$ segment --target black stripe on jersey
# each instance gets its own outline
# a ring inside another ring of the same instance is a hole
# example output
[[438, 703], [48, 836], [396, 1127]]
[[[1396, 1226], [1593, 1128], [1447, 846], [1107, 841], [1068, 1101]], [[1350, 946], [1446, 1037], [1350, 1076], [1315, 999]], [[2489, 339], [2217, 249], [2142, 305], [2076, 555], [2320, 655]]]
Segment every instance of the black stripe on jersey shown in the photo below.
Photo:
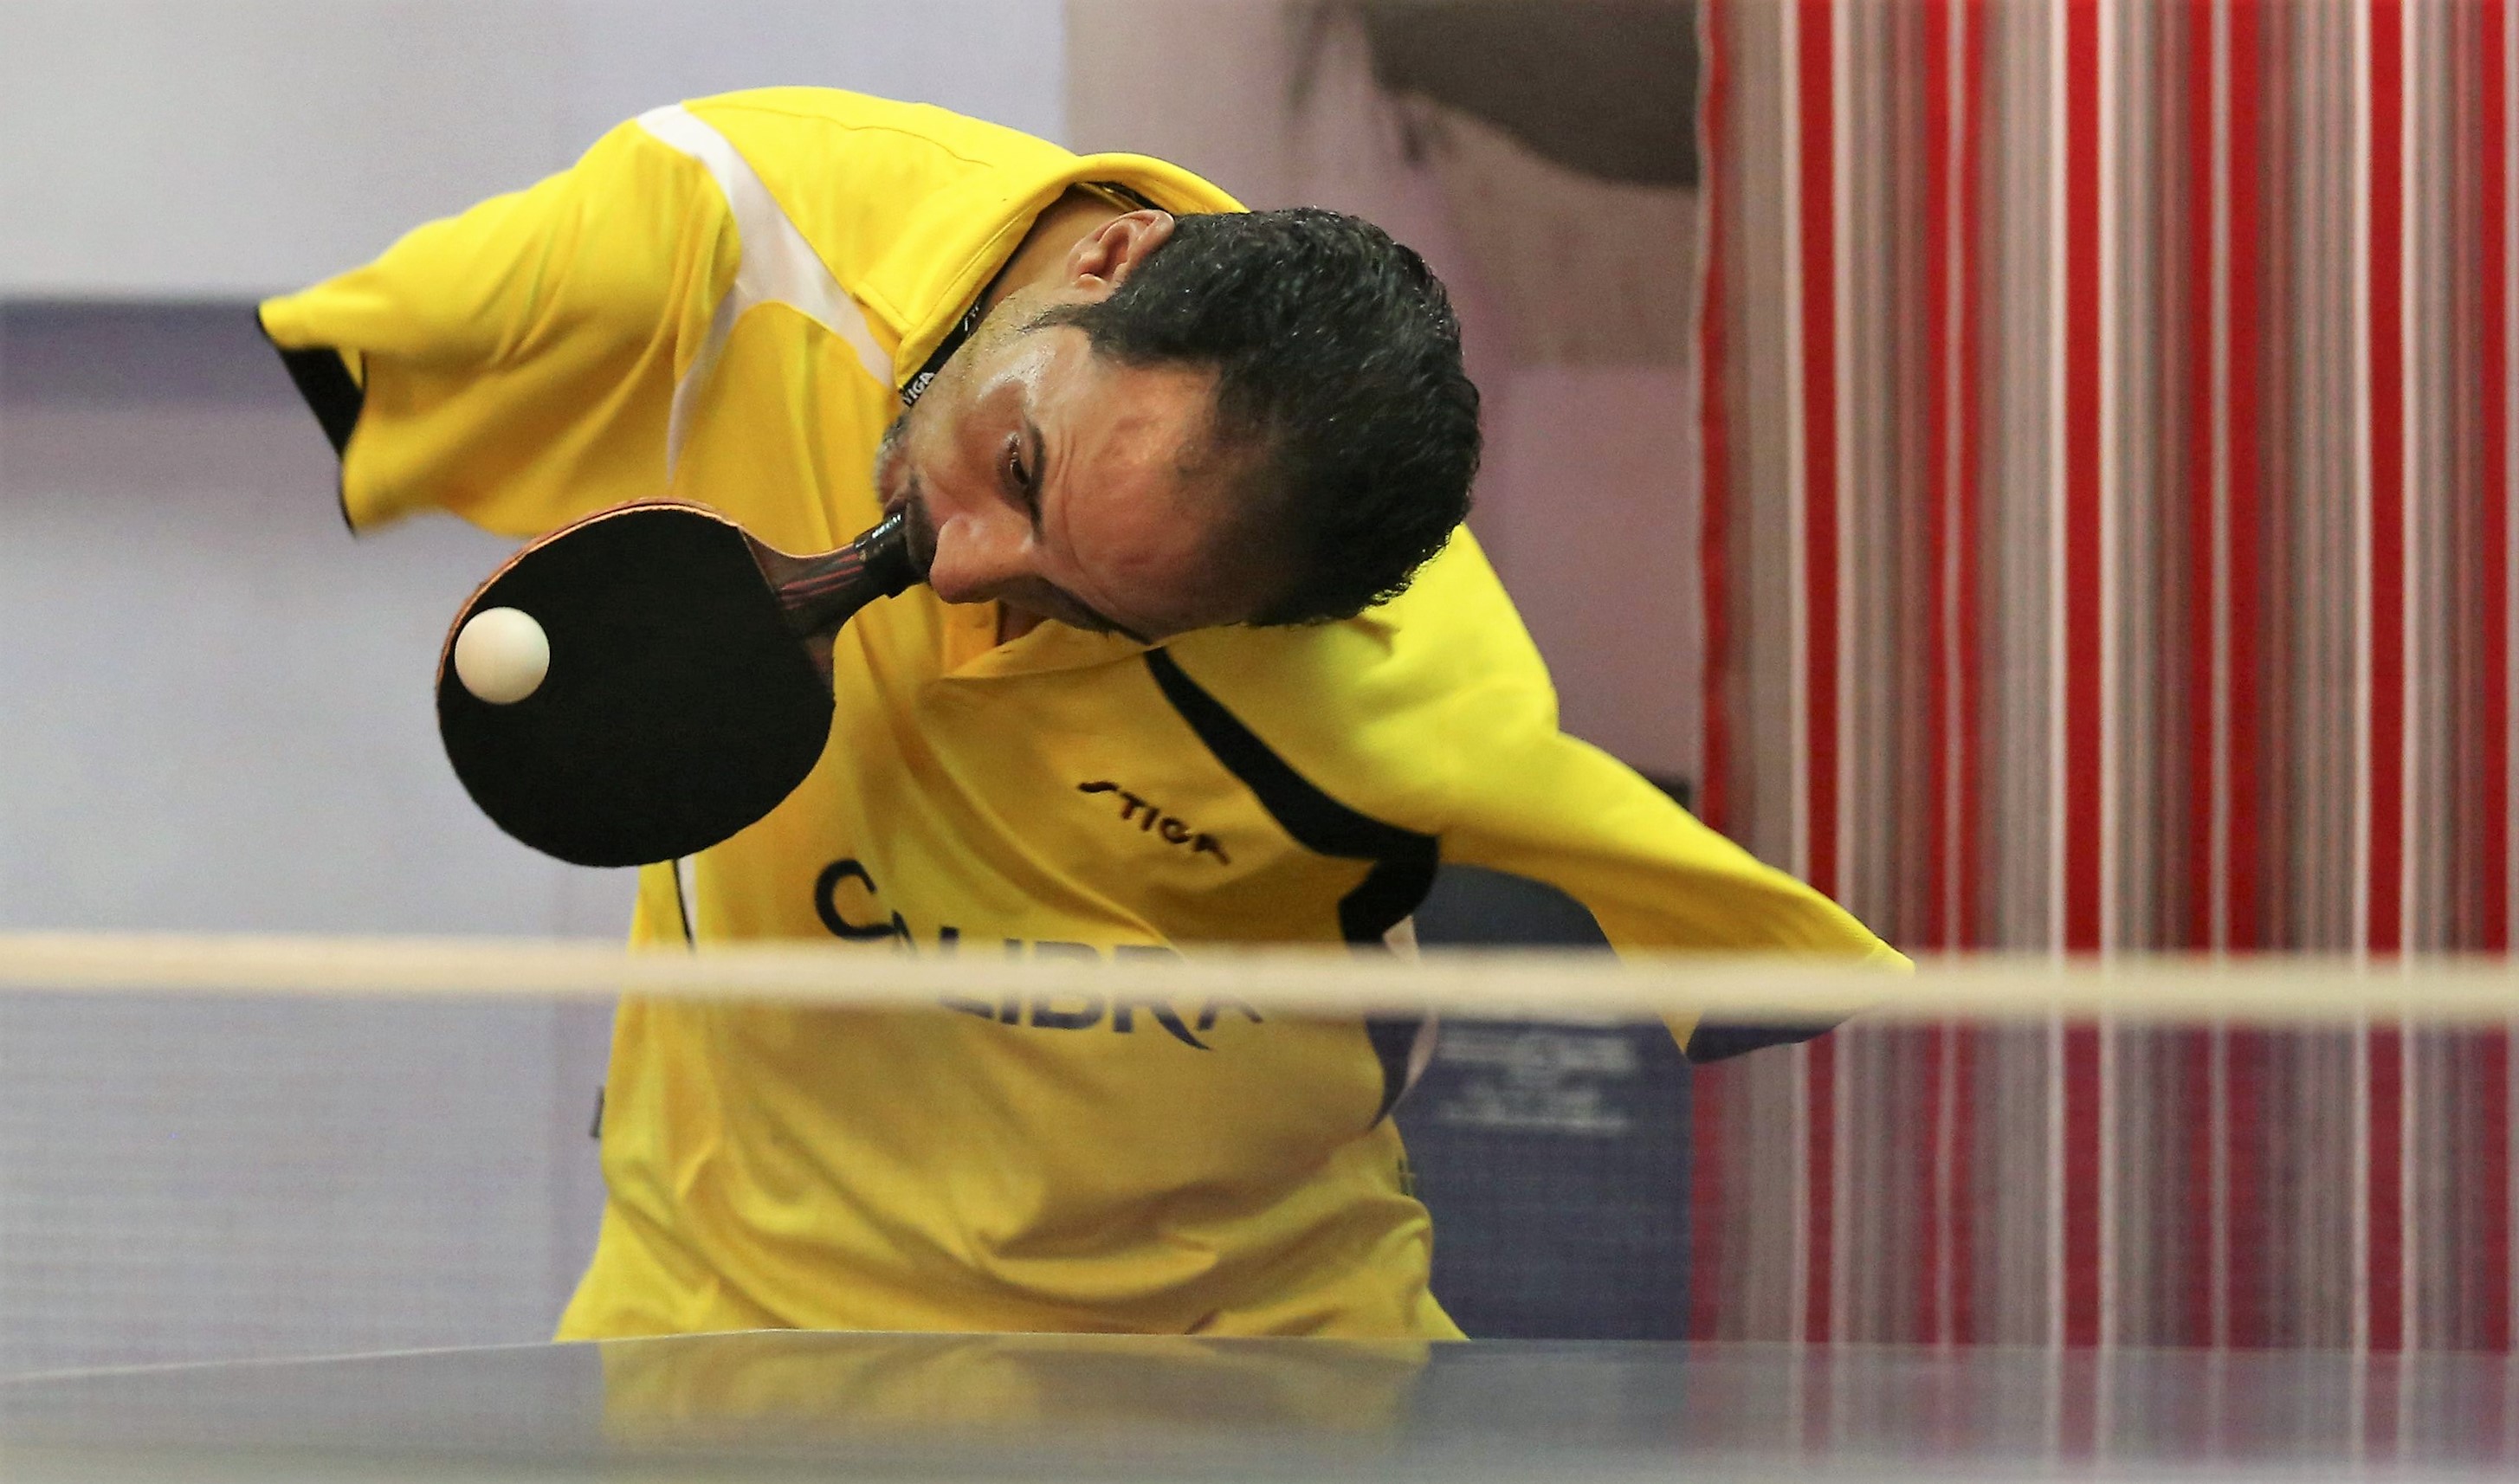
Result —
[[276, 347], [287, 371], [337, 457], [343, 453], [364, 408], [364, 394], [337, 351], [328, 346], [294, 350]]
[[1832, 1024], [1809, 1024], [1794, 1026], [1754, 1026], [1702, 1021], [1695, 1026], [1683, 1050], [1690, 1064], [1701, 1065], [1730, 1058], [1768, 1047], [1808, 1041], [1834, 1027]]
[[1370, 874], [1339, 904], [1343, 935], [1349, 943], [1374, 943], [1416, 909], [1431, 886], [1439, 853], [1436, 838], [1369, 817], [1344, 805], [1302, 776], [1209, 693], [1192, 681], [1166, 650], [1154, 648], [1143, 656], [1164, 695], [1221, 764], [1249, 788], [1270, 814], [1300, 844], [1318, 854], [1376, 862]]
[[[341, 352], [330, 347], [290, 349], [272, 341], [273, 347], [337, 458], [342, 457], [364, 409], [364, 390], [350, 372]], [[345, 526], [351, 526], [346, 500], [346, 473], [336, 485], [336, 498]], [[255, 326], [262, 327], [258, 313]], [[262, 331], [269, 341], [268, 329]]]
[[[1432, 886], [1440, 853], [1437, 839], [1364, 815], [1336, 800], [1301, 775], [1215, 698], [1190, 679], [1168, 651], [1153, 648], [1143, 658], [1164, 695], [1218, 761], [1250, 789], [1265, 809], [1302, 847], [1323, 855], [1374, 862], [1365, 879], [1338, 904], [1343, 938], [1351, 944], [1379, 945], [1392, 929], [1415, 911]], [[1368, 1020], [1366, 1029], [1384, 1072], [1384, 1093], [1374, 1122], [1386, 1117], [1408, 1086], [1409, 1060], [1422, 1021]]]

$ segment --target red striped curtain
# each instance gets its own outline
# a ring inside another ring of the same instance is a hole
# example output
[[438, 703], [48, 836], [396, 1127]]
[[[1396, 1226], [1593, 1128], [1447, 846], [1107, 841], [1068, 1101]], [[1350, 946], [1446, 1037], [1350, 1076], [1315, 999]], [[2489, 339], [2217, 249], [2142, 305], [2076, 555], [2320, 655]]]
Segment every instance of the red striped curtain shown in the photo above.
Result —
[[[2511, 904], [2513, 110], [2519, 10], [2505, 0], [1711, 0], [1703, 9], [1708, 244], [1702, 340], [1709, 820], [1915, 949], [2507, 951]], [[2144, 1030], [2057, 1026], [1862, 1029], [1702, 1074], [1698, 1085], [1694, 1325], [1701, 1334], [1835, 1340], [2510, 1349], [2513, 1066], [2508, 1035], [2374, 1026], [2347, 1031]]]

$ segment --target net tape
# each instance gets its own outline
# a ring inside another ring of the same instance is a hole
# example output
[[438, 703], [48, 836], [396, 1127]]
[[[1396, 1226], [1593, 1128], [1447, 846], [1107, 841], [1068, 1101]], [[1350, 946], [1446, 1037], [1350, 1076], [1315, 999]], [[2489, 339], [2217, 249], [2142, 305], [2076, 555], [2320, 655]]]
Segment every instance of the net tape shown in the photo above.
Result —
[[1502, 950], [1428, 950], [1414, 955], [1301, 947], [1194, 947], [1177, 956], [1003, 958], [789, 943], [640, 950], [580, 940], [44, 934], [0, 934], [0, 991], [122, 991], [322, 997], [608, 998], [621, 994], [793, 1002], [854, 1008], [932, 1008], [941, 1001], [1031, 995], [1230, 996], [1284, 1013], [1325, 1015], [1445, 1013], [1504, 1019], [1688, 1017], [1759, 1024], [1867, 1019], [2041, 1021], [2061, 1015], [2136, 1022], [2284, 1025], [2398, 1020], [2430, 1024], [2501, 1025], [2519, 1021], [2519, 960], [2477, 956], [2069, 957], [1991, 954], [1922, 958], [1913, 974], [1849, 963], [1761, 956]]

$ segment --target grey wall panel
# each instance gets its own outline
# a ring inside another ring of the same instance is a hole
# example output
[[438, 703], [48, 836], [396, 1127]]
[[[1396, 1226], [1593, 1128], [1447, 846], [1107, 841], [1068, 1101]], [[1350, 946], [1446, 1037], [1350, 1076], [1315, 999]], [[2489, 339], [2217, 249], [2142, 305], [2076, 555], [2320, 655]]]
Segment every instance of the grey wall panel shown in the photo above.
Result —
[[0, 323], [0, 692], [8, 710], [0, 749], [0, 926], [101, 929], [616, 934], [626, 921], [627, 878], [569, 870], [512, 845], [472, 808], [442, 759], [432, 714], [431, 676], [445, 622], [509, 545], [450, 520], [422, 520], [354, 540], [336, 514], [331, 456], [241, 305], [179, 311], [14, 310]]
[[0, 997], [0, 1374], [66, 1367], [547, 1339], [569, 1284], [591, 1248], [596, 1194], [586, 1117], [592, 1090], [560, 1043], [585, 1038], [584, 1019], [531, 1004], [261, 1001], [134, 998], [115, 996]]
[[[0, 928], [620, 935], [633, 887], [627, 875], [563, 868], [509, 843], [471, 809], [437, 750], [429, 683], [442, 625], [508, 545], [451, 521], [422, 521], [354, 541], [333, 506], [331, 457], [240, 303], [199, 308], [0, 308]], [[588, 1125], [608, 1036], [603, 1006], [333, 1004], [0, 997], [0, 1370], [544, 1337], [589, 1249], [601, 1193]]]

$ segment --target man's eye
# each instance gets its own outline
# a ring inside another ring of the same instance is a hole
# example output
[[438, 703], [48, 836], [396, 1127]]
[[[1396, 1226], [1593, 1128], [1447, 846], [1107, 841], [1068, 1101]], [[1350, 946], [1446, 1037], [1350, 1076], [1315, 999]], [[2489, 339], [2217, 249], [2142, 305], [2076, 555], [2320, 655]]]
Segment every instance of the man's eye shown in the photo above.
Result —
[[1030, 490], [1031, 478], [1024, 465], [1020, 444], [1014, 444], [1009, 447], [1006, 458], [1006, 470], [1017, 489]]

